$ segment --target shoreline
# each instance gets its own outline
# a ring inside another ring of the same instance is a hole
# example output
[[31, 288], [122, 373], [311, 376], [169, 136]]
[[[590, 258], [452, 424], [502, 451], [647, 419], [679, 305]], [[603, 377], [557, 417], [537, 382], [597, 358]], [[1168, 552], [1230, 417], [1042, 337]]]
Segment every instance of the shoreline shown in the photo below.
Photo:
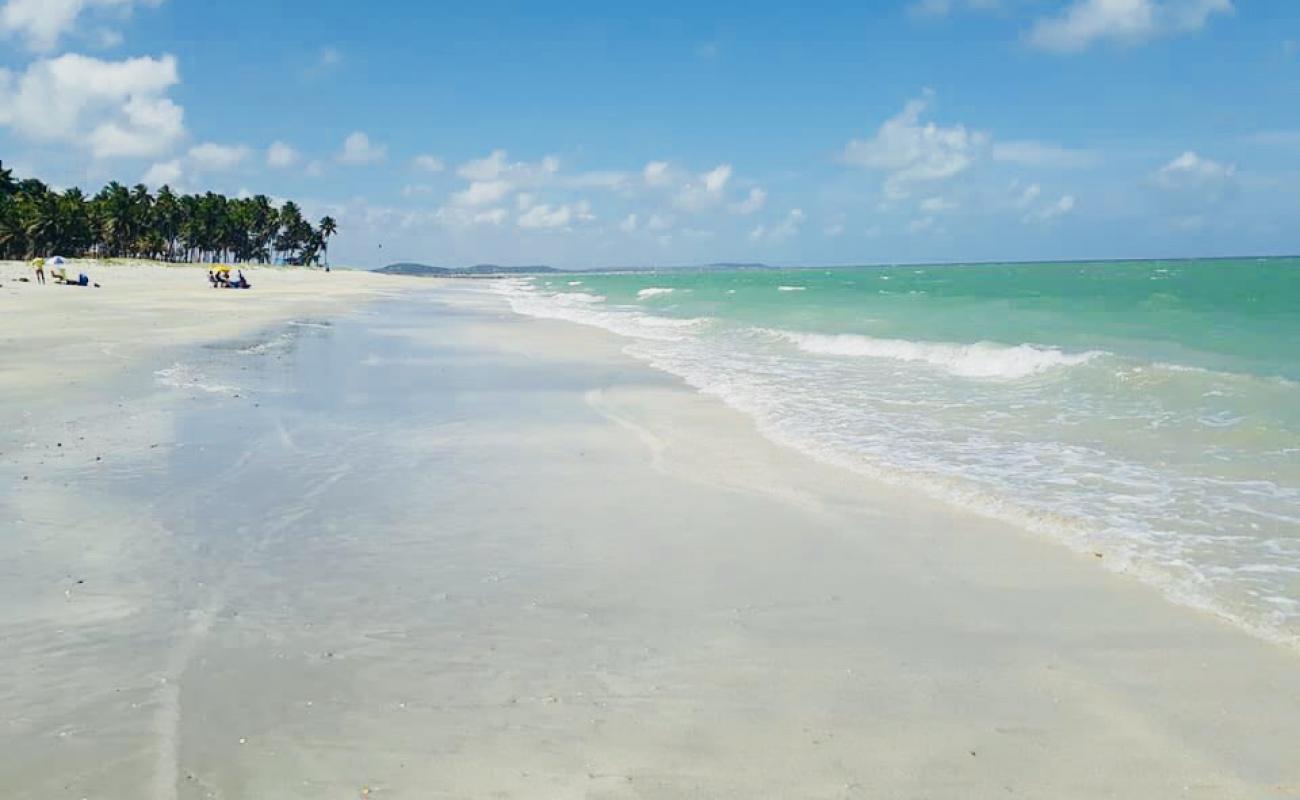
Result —
[[[516, 316], [499, 298], [468, 286], [421, 282], [375, 306], [341, 316], [287, 300], [259, 331], [302, 313], [333, 319], [271, 354], [180, 344], [186, 358], [231, 392], [160, 386], [126, 404], [126, 425], [82, 425], [88, 443], [11, 450], [0, 472], [40, 459], [46, 471], [0, 495], [6, 610], [0, 629], [11, 654], [0, 699], [18, 722], [0, 736], [14, 760], [0, 767], [0, 783], [34, 799], [69, 784], [82, 793], [114, 786], [152, 797], [316, 795], [367, 790], [399, 796], [955, 796], [1282, 797], [1300, 792], [1293, 752], [1300, 730], [1286, 698], [1300, 696], [1294, 654], [1186, 608], [1031, 533], [976, 517], [821, 462], [767, 439], [743, 414], [626, 354], [620, 337], [583, 326]], [[121, 351], [147, 378], [149, 341]], [[88, 406], [101, 419], [120, 412]]]

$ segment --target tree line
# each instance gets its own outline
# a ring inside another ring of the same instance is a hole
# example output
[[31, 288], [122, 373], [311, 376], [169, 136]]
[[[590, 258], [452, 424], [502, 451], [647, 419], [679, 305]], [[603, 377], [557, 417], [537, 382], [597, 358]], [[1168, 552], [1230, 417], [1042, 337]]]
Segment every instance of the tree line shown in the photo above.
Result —
[[70, 257], [133, 257], [174, 262], [319, 264], [327, 256], [329, 239], [338, 232], [335, 220], [325, 215], [315, 227], [305, 219], [299, 206], [290, 201], [278, 206], [264, 195], [236, 199], [210, 192], [203, 194], [178, 194], [165, 184], [153, 195], [143, 183], [130, 188], [113, 181], [90, 198], [77, 188], [55, 191], [36, 178], [18, 179], [0, 163], [0, 259], [26, 259], [59, 255]]

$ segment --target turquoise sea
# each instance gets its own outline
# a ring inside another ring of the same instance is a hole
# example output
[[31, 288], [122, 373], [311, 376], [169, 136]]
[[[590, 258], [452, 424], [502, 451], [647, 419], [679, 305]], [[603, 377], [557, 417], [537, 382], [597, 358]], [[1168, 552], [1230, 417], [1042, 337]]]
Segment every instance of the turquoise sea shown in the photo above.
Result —
[[599, 326], [628, 338], [628, 351], [752, 416], [768, 436], [816, 456], [1050, 536], [1110, 567], [1156, 585], [1174, 601], [1204, 609], [1271, 639], [1300, 644], [1300, 258], [1234, 260], [1001, 264], [558, 275], [494, 283], [517, 312]]

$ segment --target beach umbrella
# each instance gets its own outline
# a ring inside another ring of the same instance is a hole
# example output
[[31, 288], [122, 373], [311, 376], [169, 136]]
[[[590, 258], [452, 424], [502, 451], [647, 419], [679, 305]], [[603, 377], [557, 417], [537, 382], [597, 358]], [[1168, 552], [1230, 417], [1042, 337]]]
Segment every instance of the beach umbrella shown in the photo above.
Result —
[[60, 256], [54, 256], [46, 262], [47, 266], [59, 267], [64, 266], [66, 262], [64, 258]]

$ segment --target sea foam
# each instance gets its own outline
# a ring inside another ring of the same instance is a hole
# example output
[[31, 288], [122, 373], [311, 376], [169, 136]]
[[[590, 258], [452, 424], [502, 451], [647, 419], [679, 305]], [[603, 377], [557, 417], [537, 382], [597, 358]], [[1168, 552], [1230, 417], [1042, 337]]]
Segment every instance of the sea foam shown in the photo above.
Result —
[[972, 378], [1011, 379], [1028, 377], [1051, 369], [1084, 364], [1104, 354], [1101, 350], [1069, 354], [1059, 349], [1028, 344], [1011, 346], [987, 342], [963, 344], [880, 338], [854, 334], [814, 334], [783, 331], [772, 332], [793, 343], [805, 352], [821, 355], [880, 358], [925, 363], [959, 376]]

